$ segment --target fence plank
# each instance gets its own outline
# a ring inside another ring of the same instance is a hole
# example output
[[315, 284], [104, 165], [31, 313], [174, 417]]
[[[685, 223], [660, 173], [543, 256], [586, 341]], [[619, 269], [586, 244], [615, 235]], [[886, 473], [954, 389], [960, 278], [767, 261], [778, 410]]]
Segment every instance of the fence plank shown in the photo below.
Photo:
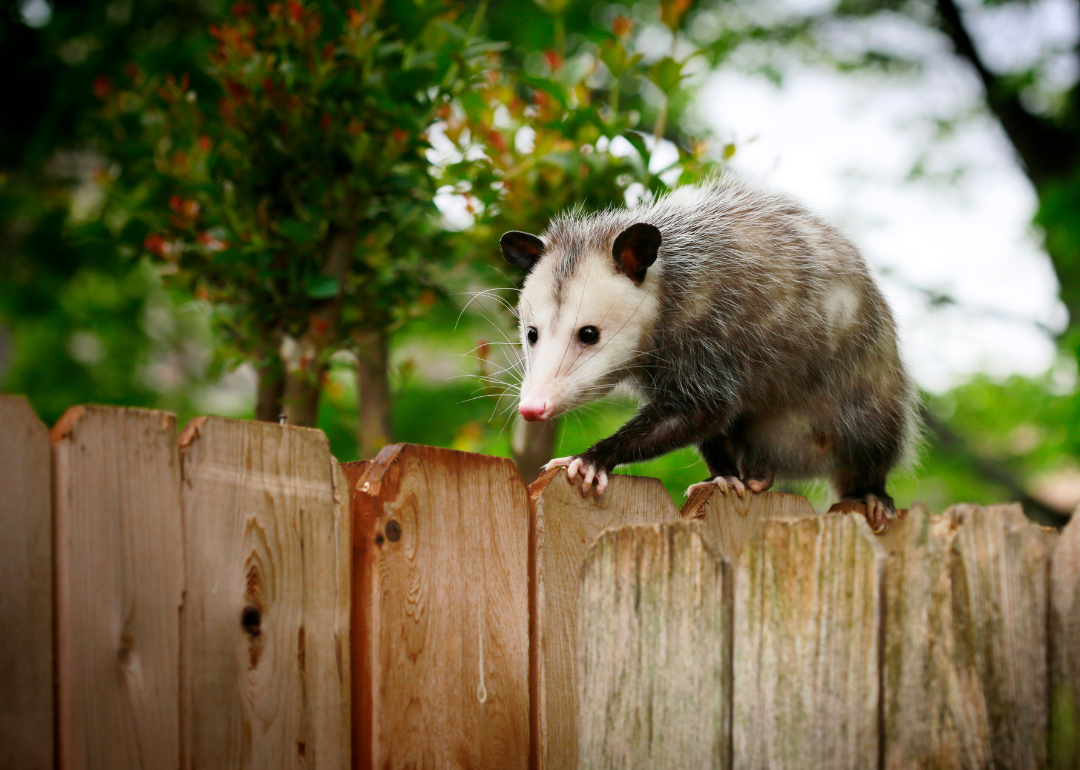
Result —
[[734, 579], [734, 667], [733, 747], [735, 768], [867, 768], [879, 765], [879, 719], [880, 665], [885, 555], [862, 515], [823, 515], [795, 521], [767, 521], [742, 551]]
[[1080, 507], [1063, 531], [1052, 556], [1050, 610], [1051, 743], [1051, 766], [1059, 770], [1080, 770]]
[[24, 398], [0, 395], [0, 477], [0, 522], [4, 530], [0, 542], [0, 672], [0, 767], [30, 770], [52, 770], [54, 751], [52, 500], [49, 433]]
[[510, 460], [405, 444], [385, 447], [357, 480], [353, 495], [354, 549], [354, 602], [358, 603], [353, 639], [354, 693], [358, 691], [354, 725], [357, 744], [355, 768], [525, 768], [529, 756], [528, 623], [528, 563], [529, 509], [524, 487]]
[[188, 584], [184, 615], [183, 712], [185, 723], [185, 768], [340, 768], [348, 765], [350, 750], [348, 643], [350, 559], [348, 503], [344, 480], [330, 454], [326, 437], [317, 430], [264, 423], [203, 417], [190, 422], [180, 437]]
[[731, 622], [730, 605], [723, 602], [724, 564], [703, 540], [698, 523], [677, 522], [665, 524], [624, 527], [604, 532], [586, 558], [582, 571], [579, 634], [579, 770], [598, 768], [728, 768], [729, 735]]
[[[952, 515], [932, 517], [922, 504], [916, 504], [879, 539], [889, 558], [886, 573], [886, 608], [884, 671], [884, 712], [885, 766], [894, 770], [989, 767], [989, 756], [984, 737], [960, 734], [961, 720], [953, 710], [962, 701], [959, 687], [961, 662], [956, 657], [952, 610], [952, 589], [948, 554], [959, 523]], [[970, 680], [975, 674], [969, 670], [965, 675]]]
[[955, 712], [968, 753], [975, 756], [975, 742], [985, 743], [987, 766], [1006, 768], [1033, 768], [1046, 766], [1048, 682], [1047, 662], [1048, 582], [1051, 537], [1027, 520], [1018, 504], [986, 507], [956, 505], [945, 514], [956, 518], [960, 525], [950, 548], [950, 577], [952, 585], [952, 619], [956, 643], [953, 657], [958, 668], [960, 700]]
[[533, 511], [532, 556], [533, 563], [532, 594], [530, 678], [534, 767], [555, 770], [574, 767], [578, 753], [577, 740], [578, 694], [577, 671], [577, 622], [580, 570], [589, 548], [604, 529], [629, 524], [677, 521], [679, 515], [659, 479], [615, 475], [601, 498], [583, 498], [567, 481], [564, 468], [546, 472], [528, 489]]
[[707, 541], [726, 561], [736, 562], [747, 543], [761, 531], [766, 521], [778, 519], [794, 519], [817, 515], [806, 498], [800, 495], [769, 492], [755, 494], [750, 492], [740, 499], [734, 492], [722, 493], [715, 489], [698, 490], [685, 504], [680, 514], [683, 518], [702, 521], [704, 535]]
[[180, 760], [179, 711], [180, 608], [184, 583], [179, 472], [175, 418], [163, 412], [88, 406], [70, 409], [52, 431], [55, 483], [58, 716], [60, 765], [67, 770], [94, 768], [109, 770], [140, 768], [177, 768]]

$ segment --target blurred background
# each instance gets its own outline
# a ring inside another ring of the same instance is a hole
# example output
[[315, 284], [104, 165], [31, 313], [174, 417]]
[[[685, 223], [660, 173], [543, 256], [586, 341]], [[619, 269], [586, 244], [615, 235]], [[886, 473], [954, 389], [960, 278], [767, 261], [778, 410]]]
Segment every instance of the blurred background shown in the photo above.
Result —
[[[657, 0], [623, 4], [566, 0], [336, 0], [221, 2], [210, 0], [20, 0], [0, 11], [0, 70], [10, 74], [0, 133], [0, 391], [25, 394], [49, 425], [71, 405], [91, 402], [167, 409], [184, 421], [201, 414], [288, 421], [325, 430], [340, 461], [373, 456], [385, 442], [406, 441], [512, 456], [528, 478], [550, 456], [573, 454], [616, 429], [634, 410], [631, 402], [612, 398], [540, 427], [516, 421], [515, 288], [521, 281], [501, 259], [497, 238], [508, 229], [541, 232], [556, 211], [633, 203], [723, 170], [792, 194], [840, 226], [862, 249], [899, 317], [904, 353], [924, 394], [925, 439], [917, 464], [890, 483], [898, 504], [1020, 501], [1036, 521], [1060, 524], [1080, 500], [1080, 90], [1077, 86], [1080, 6], [1075, 0]], [[690, 449], [623, 471], [660, 477], [676, 499], [707, 471]], [[824, 487], [789, 485], [823, 508], [830, 502]]]

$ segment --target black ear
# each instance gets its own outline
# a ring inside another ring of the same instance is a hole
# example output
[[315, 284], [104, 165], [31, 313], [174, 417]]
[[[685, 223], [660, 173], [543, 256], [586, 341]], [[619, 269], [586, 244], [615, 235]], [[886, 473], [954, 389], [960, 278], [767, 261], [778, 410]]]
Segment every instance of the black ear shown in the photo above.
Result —
[[544, 252], [545, 247], [542, 241], [536, 236], [522, 232], [512, 231], [504, 234], [501, 238], [500, 242], [503, 254], [507, 262], [528, 274], [533, 268]]
[[637, 223], [623, 231], [615, 240], [613, 247], [613, 257], [618, 270], [632, 279], [636, 284], [640, 284], [644, 279], [648, 268], [655, 262], [662, 242], [661, 232], [657, 227], [644, 223]]

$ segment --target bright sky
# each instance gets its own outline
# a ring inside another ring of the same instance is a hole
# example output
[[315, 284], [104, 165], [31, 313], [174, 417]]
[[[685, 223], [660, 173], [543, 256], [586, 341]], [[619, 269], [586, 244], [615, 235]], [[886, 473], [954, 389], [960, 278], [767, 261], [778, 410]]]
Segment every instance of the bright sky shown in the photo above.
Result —
[[[920, 76], [847, 75], [794, 63], [779, 89], [764, 78], [725, 69], [712, 75], [701, 93], [700, 112], [722, 140], [737, 144], [733, 167], [744, 176], [793, 195], [837, 224], [856, 242], [880, 277], [901, 326], [905, 354], [921, 386], [940, 392], [978, 370], [1000, 376], [1043, 373], [1055, 364], [1054, 345], [1043, 327], [1062, 329], [1067, 315], [1057, 296], [1057, 281], [1031, 222], [1037, 200], [998, 124], [984, 115], [965, 120], [949, 138], [935, 140], [931, 118], [962, 115], [979, 104], [980, 86], [973, 73], [948, 55], [947, 43], [899, 26], [892, 30], [879, 27], [863, 34], [891, 36], [898, 46], [920, 46], [931, 66]], [[1074, 12], [1064, 0], [1036, 1], [1029, 17], [979, 16], [975, 25], [990, 63], [1005, 68], [1027, 63], [1037, 50], [1032, 37], [1069, 43], [1077, 36]], [[933, 310], [914, 287], [944, 292], [957, 299], [960, 306]], [[909, 173], [922, 155], [928, 177], [909, 182]], [[1056, 75], [1066, 82], [1075, 75], [1063, 64]]]

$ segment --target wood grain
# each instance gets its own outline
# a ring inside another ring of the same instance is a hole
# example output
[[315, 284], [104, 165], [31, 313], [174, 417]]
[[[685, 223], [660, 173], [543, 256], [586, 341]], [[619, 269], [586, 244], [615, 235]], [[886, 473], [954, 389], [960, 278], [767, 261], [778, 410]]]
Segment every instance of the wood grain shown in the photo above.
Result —
[[704, 541], [696, 521], [612, 528], [602, 534], [583, 564], [579, 614], [579, 770], [618, 768], [728, 768], [731, 662], [731, 607], [723, 602], [724, 564]]
[[353, 495], [354, 549], [354, 602], [353, 653], [356, 699], [354, 768], [525, 768], [529, 757], [528, 619], [529, 511], [525, 490], [511, 460], [403, 444], [384, 448], [356, 480]]
[[1051, 691], [1050, 755], [1051, 765], [1056, 770], [1080, 770], [1080, 507], [1063, 531], [1052, 555], [1050, 609], [1050, 654], [1049, 659]]
[[950, 546], [949, 567], [952, 590], [952, 620], [955, 637], [954, 662], [958, 674], [959, 702], [954, 709], [965, 754], [985, 766], [1004, 768], [1034, 768], [1046, 766], [1048, 683], [1047, 661], [1048, 577], [1053, 536], [1027, 521], [1019, 504], [984, 507], [965, 505], [951, 507], [947, 514], [960, 524]]
[[678, 521], [679, 515], [660, 480], [614, 475], [602, 498], [582, 498], [561, 468], [546, 472], [528, 489], [533, 513], [531, 602], [532, 610], [530, 677], [532, 700], [533, 767], [554, 770], [574, 767], [577, 760], [578, 685], [577, 680], [577, 622], [580, 569], [587, 552], [603, 529], [631, 524]]
[[52, 770], [54, 759], [53, 590], [51, 457], [48, 432], [25, 398], [0, 395], [0, 479], [0, 524], [4, 533], [0, 540], [0, 658], [0, 767], [27, 770]]
[[736, 563], [743, 549], [750, 540], [761, 531], [766, 521], [803, 518], [818, 515], [806, 498], [800, 495], [770, 492], [760, 493], [747, 493], [742, 499], [732, 492], [722, 493], [715, 489], [698, 490], [684, 505], [680, 515], [686, 519], [703, 521], [703, 534], [712, 547], [725, 559]]
[[218, 418], [198, 418], [188, 425], [180, 439], [188, 584], [184, 615], [183, 703], [185, 768], [343, 768], [349, 763], [351, 729], [349, 679], [350, 522], [346, 484], [323, 433], [312, 429]]
[[953, 624], [949, 552], [959, 524], [953, 515], [932, 516], [922, 504], [916, 504], [878, 540], [887, 552], [884, 675], [884, 714], [885, 766], [891, 770], [988, 767], [984, 741], [966, 739], [961, 733], [962, 715], [955, 712], [961, 702], [959, 680], [975, 676], [970, 669], [961, 677]]
[[108, 770], [139, 768], [177, 768], [180, 761], [179, 716], [180, 608], [184, 583], [179, 472], [175, 417], [162, 412], [89, 406], [70, 409], [52, 431], [55, 488], [56, 600], [59, 760], [64, 769], [93, 768]]
[[855, 768], [862, 770], [879, 765], [880, 671], [885, 555], [862, 515], [819, 515], [795, 521], [768, 520], [743, 549], [734, 578], [734, 660], [733, 763], [735, 768]]

